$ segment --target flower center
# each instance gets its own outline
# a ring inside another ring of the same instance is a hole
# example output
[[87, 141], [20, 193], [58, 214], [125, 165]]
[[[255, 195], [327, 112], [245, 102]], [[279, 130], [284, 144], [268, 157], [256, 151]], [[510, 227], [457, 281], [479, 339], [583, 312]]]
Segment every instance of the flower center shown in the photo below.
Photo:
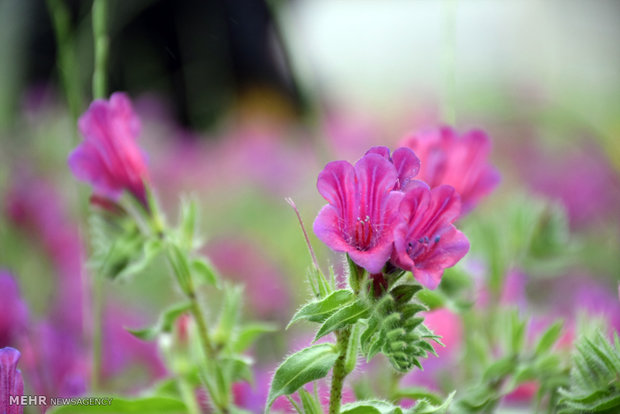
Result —
[[407, 249], [407, 253], [411, 259], [415, 262], [416, 258], [425, 254], [436, 244], [440, 241], [440, 235], [436, 235], [432, 240], [427, 236], [422, 237], [417, 240], [412, 241], [408, 243]]
[[352, 240], [352, 242], [358, 250], [366, 250], [370, 248], [373, 240], [374, 231], [371, 223], [370, 222], [370, 218], [367, 214], [364, 218], [357, 217], [355, 224]]

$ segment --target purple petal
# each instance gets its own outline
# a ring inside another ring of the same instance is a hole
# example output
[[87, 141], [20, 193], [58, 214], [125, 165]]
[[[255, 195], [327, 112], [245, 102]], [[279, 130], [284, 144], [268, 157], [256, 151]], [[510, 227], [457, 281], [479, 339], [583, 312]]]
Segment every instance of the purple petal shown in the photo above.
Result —
[[23, 381], [20, 373], [17, 369], [17, 363], [20, 358], [20, 352], [15, 349], [10, 347], [0, 349], [0, 412], [8, 414], [21, 414], [23, 411], [23, 406], [10, 404], [10, 396], [19, 396], [23, 395]]
[[393, 163], [397, 171], [401, 191], [406, 191], [406, 189], [409, 184], [418, 173], [420, 168], [420, 161], [413, 151], [410, 148], [402, 147], [394, 151], [392, 158]]

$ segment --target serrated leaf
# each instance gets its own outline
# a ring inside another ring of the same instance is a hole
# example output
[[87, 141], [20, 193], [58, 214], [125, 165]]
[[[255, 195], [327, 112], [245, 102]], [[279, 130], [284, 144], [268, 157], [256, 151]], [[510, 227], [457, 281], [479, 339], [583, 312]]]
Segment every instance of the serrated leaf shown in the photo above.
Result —
[[219, 286], [220, 279], [215, 269], [208, 259], [202, 257], [191, 260], [191, 269], [194, 275], [196, 275], [198, 280], [203, 282], [206, 284], [214, 286]]
[[402, 414], [402, 409], [386, 401], [378, 400], [368, 400], [364, 401], [358, 401], [353, 403], [345, 404], [341, 409], [340, 414]]
[[330, 294], [322, 300], [310, 302], [297, 311], [289, 323], [286, 328], [287, 329], [295, 322], [302, 319], [306, 319], [315, 322], [324, 322], [326, 319], [343, 306], [350, 303], [355, 299], [355, 295], [349, 290], [344, 289], [335, 291]]
[[258, 322], [256, 323], [252, 323], [242, 326], [234, 342], [231, 347], [233, 352], [237, 353], [241, 353], [248, 349], [260, 334], [277, 331], [277, 327], [274, 324]]
[[149, 397], [133, 400], [116, 397], [112, 397], [111, 405], [66, 405], [54, 407], [47, 411], [48, 414], [130, 414], [128, 413], [136, 414], [143, 413], [156, 414], [185, 414], [188, 410], [182, 401], [175, 399], [163, 397]]
[[154, 339], [159, 334], [163, 332], [171, 332], [174, 323], [178, 317], [190, 310], [192, 306], [190, 302], [186, 302], [177, 304], [170, 307], [162, 312], [157, 322], [152, 327], [140, 329], [132, 329], [126, 328], [126, 330], [136, 337], [140, 339], [148, 341]]
[[535, 348], [535, 355], [541, 355], [549, 351], [553, 346], [559, 338], [562, 332], [563, 325], [563, 321], [556, 321], [542, 334]]
[[272, 380], [266, 406], [265, 412], [268, 413], [271, 406], [276, 398], [285, 395], [289, 395], [295, 392], [305, 384], [325, 377], [330, 371], [338, 357], [338, 351], [334, 345], [325, 343], [326, 344], [318, 344], [304, 349], [288, 357], [276, 370]]
[[315, 336], [315, 341], [328, 334], [334, 331], [353, 324], [357, 322], [360, 319], [367, 318], [370, 314], [370, 308], [364, 303], [358, 300], [347, 306], [339, 310], [329, 317], [323, 324]]
[[311, 394], [304, 389], [302, 387], [299, 391], [299, 394], [305, 414], [323, 414], [321, 405], [319, 401]]

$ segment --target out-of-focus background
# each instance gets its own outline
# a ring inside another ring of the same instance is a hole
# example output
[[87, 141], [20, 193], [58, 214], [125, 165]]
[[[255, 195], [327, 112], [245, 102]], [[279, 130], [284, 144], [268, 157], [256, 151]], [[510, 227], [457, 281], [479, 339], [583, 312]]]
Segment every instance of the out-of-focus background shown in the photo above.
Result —
[[[140, 144], [148, 154], [155, 192], [174, 222], [180, 194], [191, 194], [199, 201], [206, 251], [223, 276], [246, 284], [248, 318], [273, 321], [282, 327], [309, 294], [304, 277], [310, 261], [297, 221], [283, 197], [293, 197], [309, 230], [323, 201], [315, 189], [316, 174], [333, 159], [357, 160], [371, 145], [394, 145], [414, 130], [448, 123], [462, 132], [476, 126], [487, 131], [493, 143], [492, 162], [501, 171], [502, 183], [462, 224], [473, 243], [464, 268], [477, 278], [471, 290], [477, 292], [488, 280], [483, 226], [498, 222], [510, 244], [515, 226], [533, 216], [527, 252], [508, 248], [501, 283], [532, 321], [562, 316], [576, 325], [579, 312], [602, 317], [619, 330], [620, 216], [620, 3], [613, 0], [440, 0], [261, 1], [257, 0], [109, 0], [108, 91], [127, 91], [143, 123]], [[25, 351], [25, 384], [52, 395], [78, 395], [87, 389], [87, 363], [88, 299], [87, 186], [74, 182], [66, 165], [67, 154], [80, 142], [75, 120], [90, 104], [93, 54], [90, 0], [0, 0], [0, 265], [4, 287], [0, 297], [0, 346], [21, 344]], [[138, 342], [122, 329], [154, 321], [156, 310], [175, 299], [164, 266], [152, 266], [146, 273], [110, 284], [106, 387], [123, 392], [137, 390], [166, 375], [155, 346]], [[247, 407], [260, 406], [269, 373], [282, 356], [308, 342], [312, 327], [302, 325], [261, 339], [254, 350], [259, 381], [254, 389], [239, 387], [239, 397]], [[464, 340], [454, 313], [438, 314], [435, 329], [448, 337], [446, 352], [457, 355]], [[342, 267], [341, 259], [310, 236], [324, 266]], [[441, 376], [441, 365], [433, 386], [447, 393], [455, 383]], [[507, 403], [526, 404], [533, 395], [526, 390]], [[70, 346], [75, 358], [59, 359]], [[42, 341], [50, 345], [45, 353], [37, 348]], [[47, 373], [32, 373], [44, 365]]]

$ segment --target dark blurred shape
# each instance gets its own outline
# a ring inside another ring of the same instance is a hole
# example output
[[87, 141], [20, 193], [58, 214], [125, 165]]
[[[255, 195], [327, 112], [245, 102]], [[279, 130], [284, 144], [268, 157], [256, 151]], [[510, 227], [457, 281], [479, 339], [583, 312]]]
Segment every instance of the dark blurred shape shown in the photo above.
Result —
[[[297, 116], [303, 112], [304, 105], [289, 64], [286, 51], [272, 12], [264, 0], [138, 0], [131, 1], [110, 0], [109, 13], [110, 55], [108, 65], [109, 92], [121, 90], [134, 95], [147, 91], [161, 94], [172, 103], [177, 120], [183, 125], [198, 129], [209, 128], [232, 108], [243, 111], [248, 109]], [[29, 35], [25, 54], [24, 87], [53, 80], [59, 85], [56, 66], [56, 46], [48, 10], [44, 7], [28, 7]], [[65, 5], [70, 9], [79, 63], [81, 89], [86, 97], [90, 96], [90, 78], [92, 71], [92, 36], [90, 22], [90, 2], [75, 0], [65, 0]], [[40, 1], [30, 0], [33, 4]]]

